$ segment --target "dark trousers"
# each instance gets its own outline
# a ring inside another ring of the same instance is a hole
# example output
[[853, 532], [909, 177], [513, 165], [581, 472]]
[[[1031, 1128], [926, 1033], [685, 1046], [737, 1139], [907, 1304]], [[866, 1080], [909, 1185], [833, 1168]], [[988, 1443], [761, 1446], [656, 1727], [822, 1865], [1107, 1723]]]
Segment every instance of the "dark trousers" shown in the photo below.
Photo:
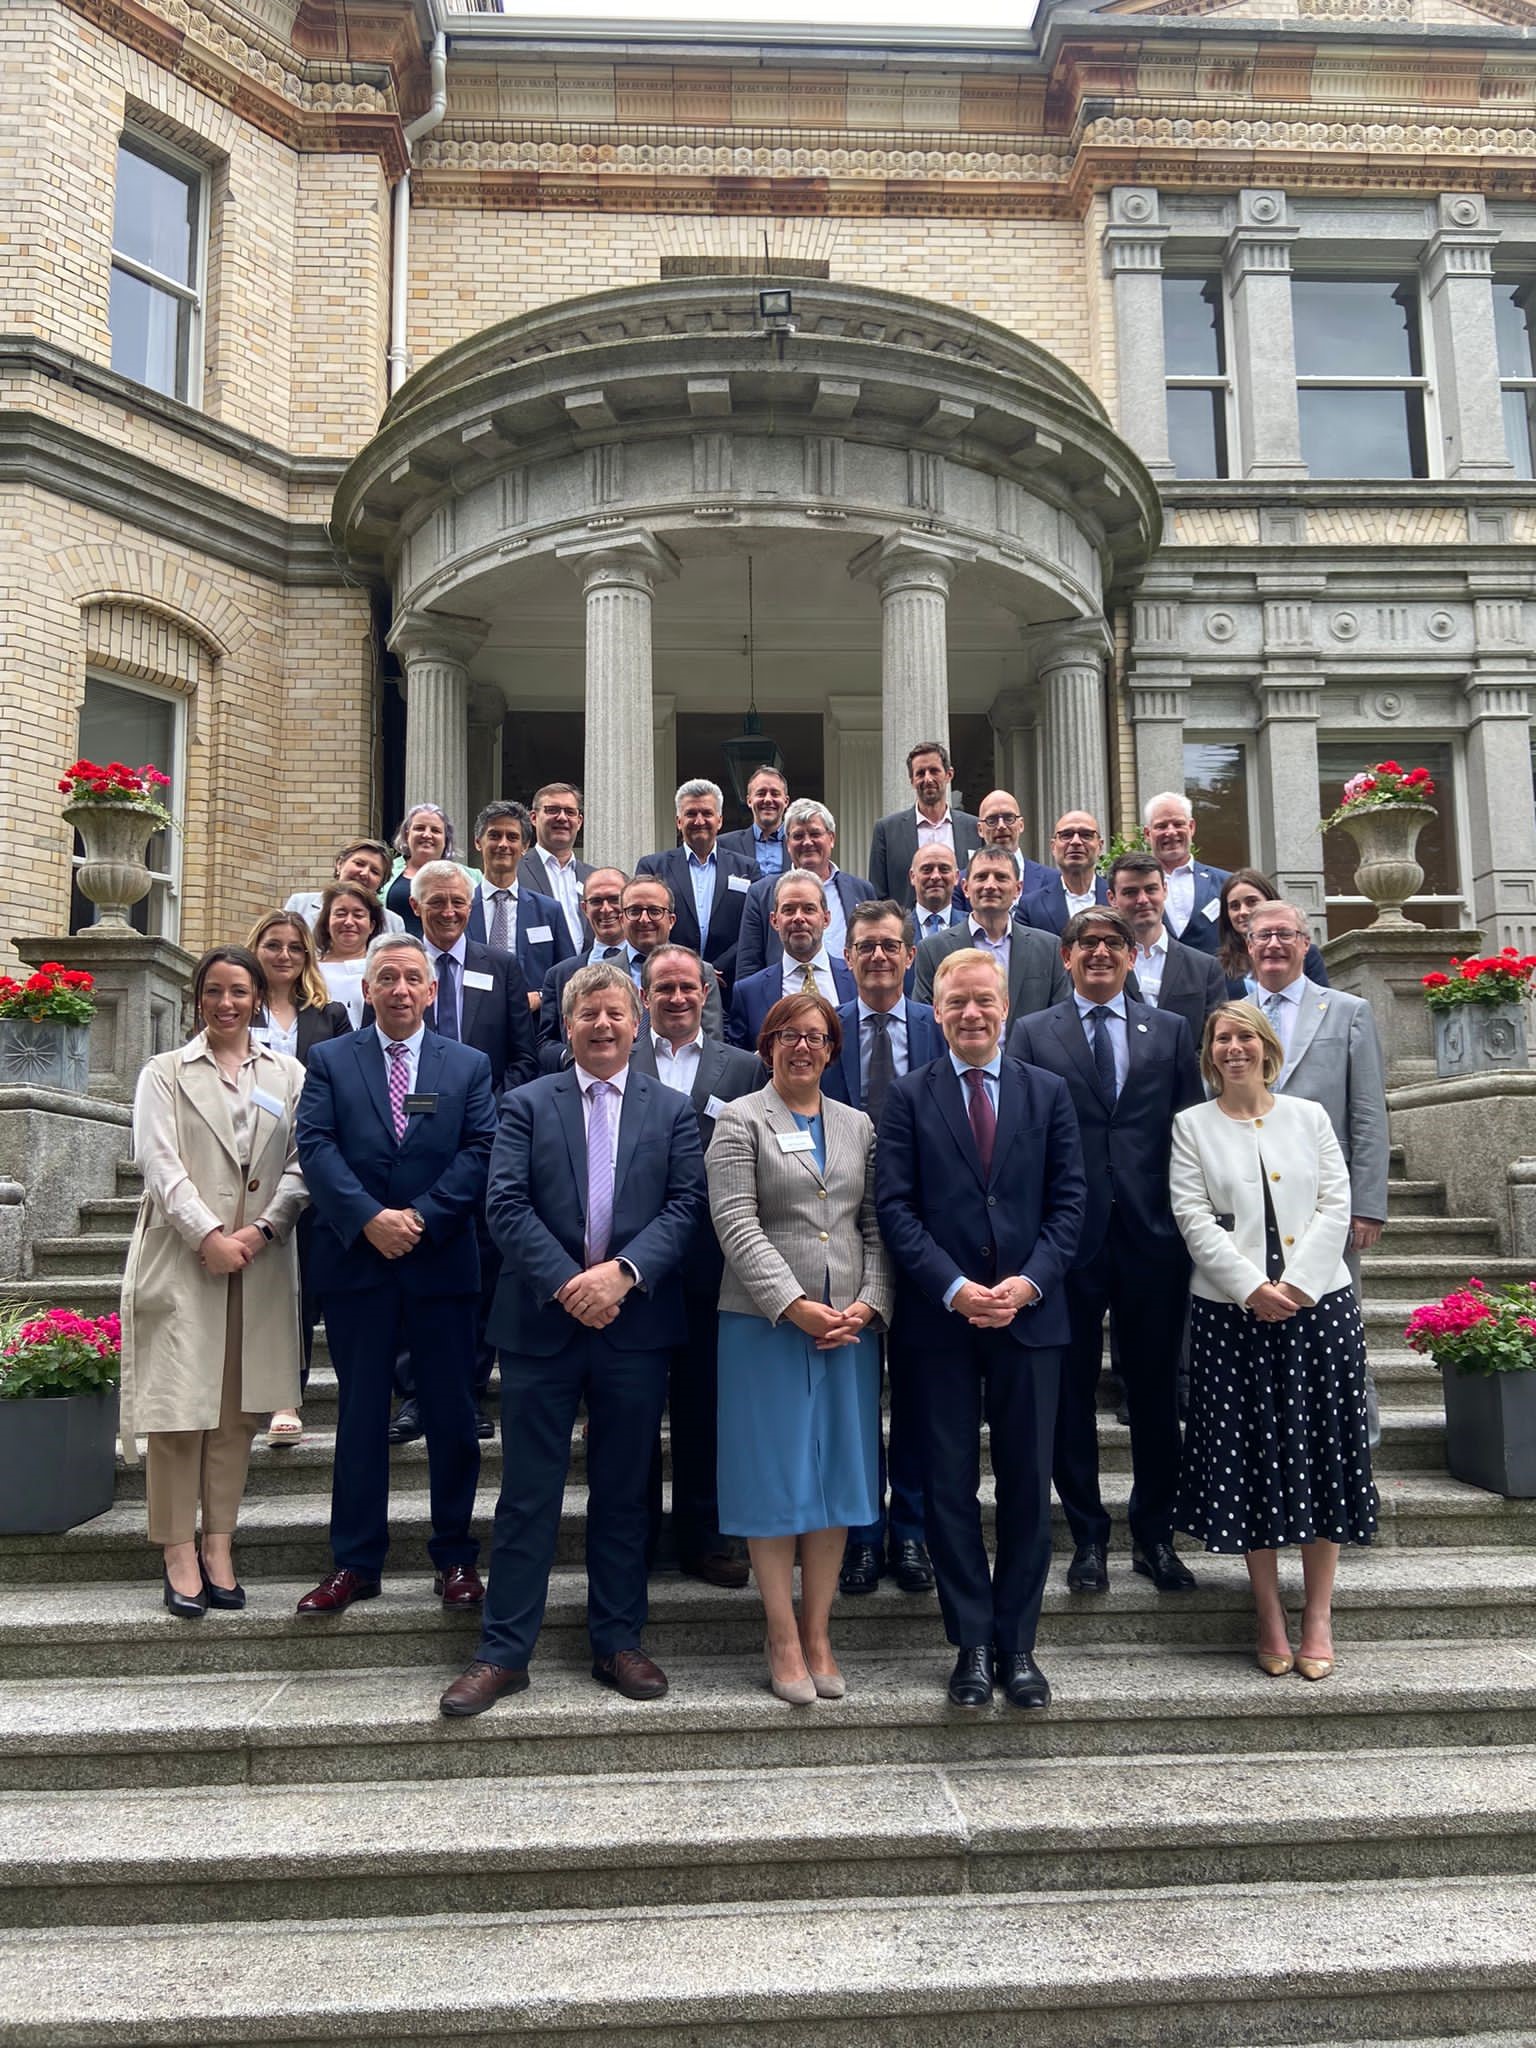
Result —
[[[685, 1290], [688, 1338], [668, 1354], [667, 1410], [670, 1424], [672, 1463], [672, 1533], [678, 1558], [693, 1559], [719, 1548], [717, 1481], [717, 1416], [718, 1282], [707, 1292]], [[662, 1457], [659, 1435], [653, 1449], [648, 1487], [649, 1551], [654, 1556], [662, 1520]]]
[[1123, 1382], [1130, 1427], [1133, 1481], [1127, 1517], [1133, 1542], [1142, 1547], [1171, 1540], [1181, 1452], [1178, 1412], [1178, 1373], [1188, 1309], [1189, 1263], [1178, 1239], [1149, 1246], [1144, 1236], [1133, 1240], [1114, 1211], [1102, 1245], [1089, 1262], [1067, 1274], [1066, 1291], [1071, 1328], [1057, 1413], [1052, 1475], [1076, 1544], [1109, 1542], [1110, 1522], [1100, 1494], [1096, 1405], [1106, 1308], [1119, 1335], [1118, 1369]]
[[503, 1482], [496, 1510], [489, 1579], [478, 1658], [512, 1669], [526, 1669], [542, 1626], [578, 1407], [584, 1397], [588, 1416], [586, 1553], [589, 1633], [594, 1658], [638, 1646], [647, 1615], [646, 1571], [648, 1450], [658, 1430], [667, 1387], [667, 1351], [620, 1351], [603, 1332], [574, 1327], [575, 1334], [562, 1351], [544, 1358], [500, 1352], [503, 1460]]
[[403, 1344], [421, 1364], [416, 1391], [428, 1450], [432, 1531], [428, 1552], [438, 1569], [475, 1562], [479, 1545], [469, 1532], [480, 1460], [471, 1387], [476, 1305], [473, 1295], [432, 1297], [407, 1294], [383, 1280], [373, 1292], [338, 1292], [322, 1301], [328, 1341], [337, 1376], [339, 1404], [332, 1491], [331, 1544], [336, 1565], [374, 1578], [380, 1573], [388, 1548], [389, 1448], [387, 1439], [395, 1361]]
[[[948, 1640], [958, 1648], [994, 1644], [1003, 1652], [1032, 1651], [1051, 1556], [1050, 1457], [1063, 1352], [1060, 1348], [1025, 1349], [1005, 1330], [977, 1330], [955, 1314], [953, 1334], [943, 1346], [924, 1355], [914, 1374], [921, 1398], [926, 1531]], [[981, 1422], [988, 1422], [996, 1499], [995, 1566], [989, 1570], [979, 1502]]]
[[[500, 1254], [482, 1217], [477, 1220], [477, 1239], [481, 1277], [477, 1313], [472, 1390], [476, 1404], [485, 1400], [496, 1354], [486, 1337], [486, 1329], [501, 1271]], [[395, 1362], [394, 1385], [401, 1399], [414, 1398], [417, 1393], [414, 1368], [409, 1348], [403, 1346]]]
[[905, 1541], [925, 1541], [921, 1437], [920, 1396], [914, 1382], [915, 1364], [899, 1337], [888, 1338], [882, 1348], [889, 1389], [888, 1435], [882, 1431], [878, 1449], [878, 1484], [882, 1513], [879, 1521], [847, 1531], [848, 1544], [867, 1544], [880, 1551]]

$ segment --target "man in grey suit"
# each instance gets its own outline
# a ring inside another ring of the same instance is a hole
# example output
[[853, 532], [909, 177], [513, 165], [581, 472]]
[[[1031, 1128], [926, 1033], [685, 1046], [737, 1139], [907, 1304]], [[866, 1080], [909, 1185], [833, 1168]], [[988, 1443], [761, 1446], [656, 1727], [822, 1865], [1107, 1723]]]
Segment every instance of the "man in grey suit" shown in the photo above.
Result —
[[915, 901], [910, 881], [911, 862], [921, 846], [938, 842], [951, 847], [959, 870], [964, 868], [972, 851], [982, 843], [978, 817], [967, 812], [951, 810], [949, 796], [954, 770], [947, 746], [937, 740], [922, 740], [911, 748], [906, 758], [907, 772], [914, 791], [915, 805], [879, 819], [874, 828], [867, 871], [875, 899], [896, 899], [908, 908]]
[[1166, 883], [1160, 864], [1150, 853], [1134, 852], [1121, 855], [1111, 866], [1108, 878], [1108, 902], [1129, 921], [1135, 936], [1133, 994], [1154, 1007], [1183, 1017], [1198, 1048], [1209, 1011], [1227, 1000], [1227, 983], [1218, 958], [1198, 951], [1171, 936], [1165, 923]]
[[1018, 1019], [1066, 1000], [1072, 988], [1057, 945], [1051, 935], [1022, 925], [1012, 916], [1021, 885], [1009, 850], [984, 847], [971, 855], [963, 887], [971, 908], [969, 919], [936, 936], [924, 939], [917, 951], [914, 993], [919, 1002], [931, 1002], [938, 964], [950, 953], [975, 946], [997, 960], [1006, 974], [1009, 1000], [1007, 1027], [1010, 1031]]
[[1287, 1057], [1275, 1089], [1318, 1103], [1328, 1115], [1349, 1170], [1351, 1186], [1351, 1227], [1346, 1256], [1359, 1294], [1359, 1254], [1378, 1243], [1387, 1213], [1389, 1140], [1382, 1054], [1374, 1017], [1367, 1001], [1336, 989], [1319, 987], [1301, 971], [1311, 934], [1306, 914], [1295, 905], [1279, 901], [1262, 904], [1253, 914], [1247, 938], [1259, 1005], [1273, 1024]]
[[[669, 1351], [669, 1406], [672, 1458], [672, 1529], [680, 1571], [720, 1587], [739, 1589], [747, 1585], [748, 1569], [743, 1549], [719, 1534], [716, 1480], [718, 1302], [723, 1260], [707, 1212], [681, 1269], [688, 1337]], [[633, 1071], [655, 1075], [668, 1087], [688, 1095], [697, 1114], [701, 1143], [707, 1152], [722, 1105], [764, 1086], [767, 1076], [756, 1054], [721, 1044], [707, 1036], [702, 1029], [705, 988], [700, 957], [689, 948], [664, 942], [646, 957], [641, 986], [645, 1016], [630, 1062]], [[660, 1527], [661, 1461], [659, 1438], [652, 1459], [651, 1494], [652, 1549]]]

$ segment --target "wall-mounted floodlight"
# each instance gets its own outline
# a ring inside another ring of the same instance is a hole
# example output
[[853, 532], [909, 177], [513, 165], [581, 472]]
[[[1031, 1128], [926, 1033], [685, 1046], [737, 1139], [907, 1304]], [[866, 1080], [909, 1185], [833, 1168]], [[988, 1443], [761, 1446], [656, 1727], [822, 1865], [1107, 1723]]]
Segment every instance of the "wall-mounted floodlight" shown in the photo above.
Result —
[[769, 332], [786, 335], [795, 331], [792, 290], [785, 288], [769, 288], [758, 291], [759, 314]]

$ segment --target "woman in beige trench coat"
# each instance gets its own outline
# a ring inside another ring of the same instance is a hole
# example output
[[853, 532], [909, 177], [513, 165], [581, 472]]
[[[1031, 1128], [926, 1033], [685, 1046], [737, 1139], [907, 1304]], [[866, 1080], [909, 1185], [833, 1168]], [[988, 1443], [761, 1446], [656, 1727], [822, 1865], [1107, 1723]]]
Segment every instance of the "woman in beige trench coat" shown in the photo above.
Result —
[[[263, 969], [246, 949], [230, 946], [205, 953], [194, 974], [193, 1005], [201, 1028], [187, 1045], [152, 1057], [139, 1077], [134, 1106], [134, 1157], [146, 1185], [127, 1260], [122, 1307], [122, 1443], [131, 1462], [137, 1434], [147, 1435], [146, 1484], [149, 1541], [164, 1548], [164, 1604], [183, 1619], [246, 1602], [232, 1562], [232, 1540], [254, 1435], [270, 1412], [297, 1402], [300, 1355], [299, 1294], [293, 1227], [307, 1199], [292, 1132], [305, 1072], [297, 1061], [252, 1042], [251, 1017], [267, 997]], [[202, 1549], [197, 1548], [198, 1504], [202, 1508]]]

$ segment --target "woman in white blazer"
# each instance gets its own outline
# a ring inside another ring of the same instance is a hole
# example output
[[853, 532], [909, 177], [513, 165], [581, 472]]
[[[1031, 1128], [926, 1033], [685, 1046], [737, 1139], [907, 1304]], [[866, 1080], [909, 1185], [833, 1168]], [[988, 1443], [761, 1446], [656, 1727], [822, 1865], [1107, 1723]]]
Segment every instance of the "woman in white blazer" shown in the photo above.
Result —
[[[1200, 1066], [1213, 1098], [1174, 1119], [1171, 1167], [1172, 1210], [1193, 1259], [1190, 1408], [1176, 1522], [1214, 1552], [1245, 1553], [1258, 1614], [1257, 1662], [1266, 1675], [1324, 1679], [1333, 1668], [1331, 1597], [1340, 1543], [1371, 1541], [1378, 1510], [1368, 1448], [1363, 1327], [1343, 1255], [1350, 1224], [1350, 1178], [1327, 1115], [1316, 1103], [1270, 1092], [1283, 1064], [1282, 1044], [1257, 1007], [1239, 1000], [1217, 1007], [1206, 1020]], [[1278, 1549], [1301, 1546], [1305, 1596], [1299, 1649], [1293, 1654], [1278, 1582]]]

